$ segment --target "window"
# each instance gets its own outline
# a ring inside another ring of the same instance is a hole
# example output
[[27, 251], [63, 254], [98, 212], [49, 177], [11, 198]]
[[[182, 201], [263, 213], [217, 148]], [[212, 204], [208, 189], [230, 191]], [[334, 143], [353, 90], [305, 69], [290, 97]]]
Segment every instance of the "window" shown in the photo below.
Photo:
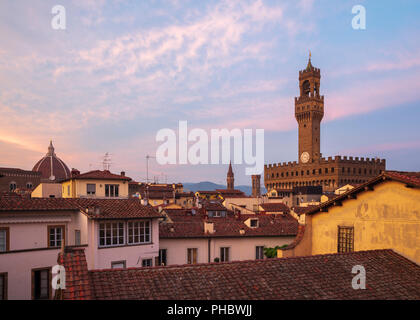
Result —
[[220, 250], [220, 258], [221, 262], [228, 262], [229, 260], [229, 249], [231, 248], [227, 247], [221, 247]]
[[67, 195], [70, 196], [70, 185], [68, 185], [67, 188]]
[[0, 301], [3, 300], [7, 300], [7, 273], [0, 273]]
[[62, 243], [62, 240], [63, 242], [65, 238], [64, 235], [64, 226], [49, 226], [48, 229], [48, 246], [51, 247], [61, 247]]
[[75, 245], [81, 245], [81, 231], [79, 230], [75, 230]]
[[128, 243], [131, 244], [147, 243], [151, 242], [151, 234], [150, 221], [148, 220], [146, 221], [145, 221], [128, 222]]
[[196, 248], [188, 248], [187, 251], [187, 264], [195, 264], [197, 263], [198, 249]]
[[119, 195], [119, 185], [117, 184], [105, 184], [105, 196], [108, 197], [118, 197]]
[[125, 260], [123, 261], [115, 261], [111, 262], [111, 268], [113, 269], [117, 269], [126, 268], [126, 262]]
[[95, 195], [96, 193], [96, 184], [89, 184], [85, 185], [87, 186], [87, 195]]
[[101, 247], [112, 246], [123, 245], [124, 243], [124, 226], [123, 222], [110, 222], [106, 223], [100, 223], [99, 228], [99, 246]]
[[9, 228], [0, 228], [0, 252], [4, 252], [9, 251]]
[[50, 286], [51, 282], [50, 268], [45, 268], [43, 269], [33, 269], [32, 272], [32, 298], [35, 299], [49, 299], [50, 297], [51, 290]]
[[11, 182], [9, 186], [9, 190], [12, 192], [16, 190], [17, 187], [16, 182]]
[[264, 246], [256, 246], [256, 259], [264, 259]]
[[29, 181], [26, 185], [27, 190], [28, 189], [32, 189], [33, 188], [33, 184], [30, 182]]
[[250, 227], [254, 228], [258, 227], [258, 219], [251, 219], [250, 222]]
[[162, 266], [163, 264], [163, 266], [167, 265], [167, 249], [160, 249], [159, 252], [158, 261], [158, 265]]
[[143, 259], [142, 262], [142, 267], [151, 267], [153, 266], [152, 261], [152, 259]]
[[338, 252], [353, 252], [354, 250], [354, 227], [342, 227], [338, 226]]

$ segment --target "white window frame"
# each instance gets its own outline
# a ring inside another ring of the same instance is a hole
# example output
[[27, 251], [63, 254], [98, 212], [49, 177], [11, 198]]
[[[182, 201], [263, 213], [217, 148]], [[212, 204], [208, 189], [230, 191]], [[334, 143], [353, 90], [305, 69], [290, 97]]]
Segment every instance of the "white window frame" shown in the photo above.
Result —
[[[90, 183], [86, 184], [86, 194], [89, 195], [96, 195], [96, 184], [95, 184]], [[89, 191], [89, 186], [93, 186], [94, 191]]]
[[6, 228], [0, 228], [0, 232], [5, 235], [3, 237], [2, 235], [3, 241], [3, 247], [0, 247], [0, 252], [6, 252], [8, 249], [8, 229]]
[[[220, 247], [220, 262], [229, 262], [230, 260], [230, 247]], [[228, 258], [226, 259], [226, 251], [227, 253]], [[223, 254], [222, 256], [222, 252], [223, 250]], [[224, 256], [225, 258], [221, 258]]]
[[[64, 240], [65, 234], [65, 226], [48, 226], [48, 247], [61, 247]], [[57, 230], [60, 229], [61, 231], [61, 237], [59, 238], [57, 234]], [[53, 235], [53, 239], [51, 239], [51, 235]]]
[[[249, 224], [251, 228], [257, 228], [259, 225], [259, 220], [257, 219], [252, 219], [251, 217]], [[256, 225], [254, 226], [251, 224], [254, 222], [256, 222]]]
[[[98, 244], [100, 248], [109, 247], [113, 247], [122, 246], [126, 244], [125, 237], [125, 223], [122, 221], [108, 221], [104, 222], [100, 222], [98, 225]], [[113, 240], [115, 236], [117, 240], [117, 244], [113, 243]], [[111, 240], [111, 244], [107, 244], [107, 239], [109, 238]], [[120, 234], [121, 230], [119, 224], [122, 224], [122, 235]], [[110, 236], [107, 236], [107, 232], [109, 228], [110, 232]], [[104, 235], [105, 236], [101, 237], [101, 233], [102, 229], [104, 233]], [[104, 239], [104, 244], [101, 244], [101, 239]], [[114, 227], [115, 223], [118, 226]], [[104, 228], [100, 227], [104, 226]], [[121, 241], [122, 238], [122, 243]]]
[[[127, 224], [127, 244], [131, 245], [140, 244], [144, 244], [151, 243], [152, 241], [152, 224], [151, 220], [135, 220], [133, 221], [128, 221]], [[137, 233], [138, 241], [135, 241], [136, 234], [134, 233], [137, 229]], [[141, 241], [142, 235], [143, 237], [143, 241]], [[149, 231], [148, 233], [145, 231]], [[146, 238], [148, 235], [148, 239]]]
[[120, 261], [112, 261], [111, 264], [111, 269], [125, 269], [126, 267], [126, 261], [124, 260]]
[[[119, 197], [119, 184], [105, 184], [105, 197], [110, 198], [114, 198]], [[106, 194], [106, 190], [108, 186], [108, 195]], [[112, 191], [114, 192], [111, 192], [111, 188], [112, 186]], [[118, 192], [115, 191], [118, 189]]]

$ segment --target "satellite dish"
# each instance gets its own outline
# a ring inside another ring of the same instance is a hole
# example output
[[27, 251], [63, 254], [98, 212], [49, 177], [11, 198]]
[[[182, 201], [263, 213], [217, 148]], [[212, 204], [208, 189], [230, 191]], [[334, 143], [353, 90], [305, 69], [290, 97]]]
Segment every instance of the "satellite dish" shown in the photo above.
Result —
[[48, 178], [52, 181], [55, 180], [55, 177], [56, 176], [52, 175]]

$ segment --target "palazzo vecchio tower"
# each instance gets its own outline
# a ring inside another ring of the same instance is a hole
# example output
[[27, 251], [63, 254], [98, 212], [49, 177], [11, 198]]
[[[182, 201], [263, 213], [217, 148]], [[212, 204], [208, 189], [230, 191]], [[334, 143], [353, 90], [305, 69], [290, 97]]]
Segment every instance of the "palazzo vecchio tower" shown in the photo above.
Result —
[[310, 55], [307, 67], [299, 72], [299, 96], [294, 98], [295, 106], [295, 115], [298, 125], [298, 161], [265, 165], [264, 172], [264, 183], [267, 190], [278, 189], [291, 189], [297, 186], [322, 186], [324, 191], [332, 191], [341, 186], [348, 184], [361, 184], [385, 171], [385, 159], [375, 159], [341, 156], [323, 158], [320, 148], [321, 130], [321, 122], [324, 115], [324, 96], [320, 94], [321, 73], [319, 68], [313, 68]]

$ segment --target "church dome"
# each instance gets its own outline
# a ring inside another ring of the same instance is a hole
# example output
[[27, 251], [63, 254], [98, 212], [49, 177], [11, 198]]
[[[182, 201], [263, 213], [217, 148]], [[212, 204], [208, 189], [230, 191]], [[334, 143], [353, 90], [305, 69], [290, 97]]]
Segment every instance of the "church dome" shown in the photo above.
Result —
[[51, 140], [49, 145], [47, 154], [41, 159], [36, 163], [32, 170], [41, 173], [41, 179], [45, 180], [54, 181], [59, 181], [70, 177], [71, 175], [70, 171], [66, 164], [62, 160], [56, 156], [52, 142]]

